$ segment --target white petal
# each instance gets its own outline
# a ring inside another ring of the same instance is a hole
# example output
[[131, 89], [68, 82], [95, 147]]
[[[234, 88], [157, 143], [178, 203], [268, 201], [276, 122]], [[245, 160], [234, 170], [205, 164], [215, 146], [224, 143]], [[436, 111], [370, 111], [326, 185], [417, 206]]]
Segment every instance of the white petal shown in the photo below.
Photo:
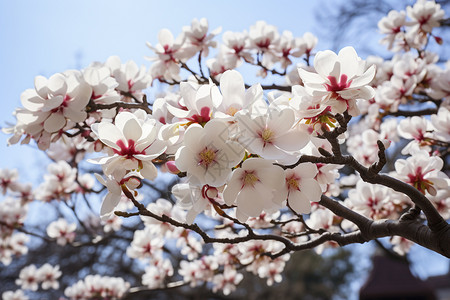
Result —
[[108, 219], [109, 215], [110, 216], [114, 209], [118, 204], [121, 198], [121, 197], [120, 193], [119, 195], [111, 193], [108, 193], [105, 197], [102, 203], [102, 205], [100, 211], [100, 215], [102, 219], [103, 220]]
[[120, 130], [114, 125], [110, 123], [102, 122], [98, 125], [98, 132], [99, 138], [103, 143], [112, 148], [120, 151], [120, 147], [116, 144], [118, 140], [121, 140], [126, 141], [125, 138]]
[[51, 76], [48, 81], [48, 86], [47, 86], [51, 94], [56, 95], [65, 95], [67, 90], [67, 84], [64, 75], [58, 73]]
[[317, 202], [319, 201], [322, 194], [322, 192], [319, 184], [316, 180], [312, 179], [303, 179], [305, 180], [300, 180], [300, 184], [299, 187], [300, 189], [308, 199], [308, 201], [312, 201]]
[[136, 119], [132, 118], [127, 121], [124, 125], [123, 130], [123, 134], [127, 141], [130, 140], [137, 142], [141, 137], [142, 133], [142, 131], [141, 127], [139, 123]]
[[362, 75], [357, 77], [352, 80], [351, 87], [358, 87], [362, 86], [367, 85], [372, 81], [375, 76], [376, 70], [375, 65], [372, 65], [370, 68], [365, 71]]
[[245, 96], [245, 91], [244, 82], [241, 74], [234, 70], [228, 70], [221, 76], [220, 83], [220, 87], [223, 97], [224, 101], [226, 101], [226, 105], [228, 106], [235, 103], [238, 104], [243, 105], [243, 101]]
[[153, 163], [148, 161], [142, 161], [143, 167], [140, 171], [140, 172], [144, 178], [151, 180], [155, 179], [157, 176], [157, 169]]
[[300, 214], [306, 214], [310, 213], [311, 209], [311, 205], [307, 197], [302, 192], [295, 190], [291, 190], [289, 194], [288, 201], [289, 204], [292, 209], [296, 212]]
[[50, 115], [44, 123], [44, 130], [50, 133], [56, 132], [63, 128], [65, 126], [66, 122], [66, 120], [62, 113], [54, 113]]
[[347, 78], [350, 79], [356, 75], [358, 68], [358, 64], [359, 58], [354, 48], [349, 46], [344, 48], [339, 51], [338, 58], [340, 62], [341, 68], [341, 74], [343, 74], [347, 75]]
[[325, 77], [329, 76], [332, 72], [334, 68], [338, 58], [336, 54], [329, 50], [325, 50], [327, 51], [319, 51], [316, 55], [314, 61], [314, 67], [317, 73], [322, 76]]
[[238, 195], [236, 201], [236, 203], [240, 211], [241, 211], [245, 214], [252, 217], [257, 217], [261, 214], [262, 210], [262, 206], [257, 203], [263, 200], [257, 197], [261, 195], [254, 189], [252, 188], [245, 188], [241, 190], [241, 191]]

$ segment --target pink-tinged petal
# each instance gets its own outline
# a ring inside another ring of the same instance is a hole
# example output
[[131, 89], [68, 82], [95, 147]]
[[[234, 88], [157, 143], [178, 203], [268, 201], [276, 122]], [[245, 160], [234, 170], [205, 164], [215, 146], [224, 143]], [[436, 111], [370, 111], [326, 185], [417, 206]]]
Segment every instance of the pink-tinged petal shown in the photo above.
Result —
[[120, 202], [121, 196], [122, 195], [118, 194], [108, 193], [105, 197], [102, 203], [102, 205], [100, 211], [100, 215], [102, 220], [107, 220], [112, 213], [114, 209], [118, 204]]
[[356, 75], [358, 70], [358, 61], [360, 60], [354, 48], [349, 46], [340, 50], [338, 54], [338, 59], [340, 63], [341, 67], [341, 71], [340, 74], [344, 74], [347, 75], [347, 78], [350, 79]]
[[238, 72], [234, 70], [229, 70], [222, 74], [220, 81], [220, 87], [224, 100], [228, 106], [235, 103], [238, 104], [243, 105], [245, 94], [245, 90], [244, 83], [242, 75]]
[[237, 196], [236, 201], [239, 210], [243, 212], [245, 214], [252, 217], [257, 217], [261, 214], [262, 210], [262, 206], [258, 202], [262, 200], [259, 196], [263, 196], [255, 189], [251, 188], [243, 188]]
[[45, 101], [44, 105], [41, 110], [44, 111], [50, 111], [54, 109], [59, 107], [63, 102], [64, 97], [59, 95], [51, 98]]
[[291, 208], [296, 212], [300, 214], [307, 214], [311, 212], [311, 206], [310, 202], [306, 196], [305, 195], [305, 194], [297, 190], [291, 190], [288, 197], [288, 203]]
[[136, 119], [132, 118], [127, 121], [124, 125], [123, 130], [123, 134], [126, 140], [130, 140], [135, 141], [139, 140], [140, 137], [141, 139], [142, 131], [141, 127], [139, 123]]
[[310, 179], [306, 178], [307, 179], [300, 179], [300, 183], [299, 185], [300, 189], [308, 199], [310, 201], [318, 202], [319, 201], [322, 194], [322, 191], [320, 186], [318, 182], [314, 179]]
[[300, 127], [298, 127], [293, 129], [286, 132], [286, 133], [276, 137], [273, 142], [276, 146], [286, 151], [297, 151], [305, 147], [309, 140], [310, 135]]
[[160, 44], [164, 47], [164, 46], [168, 46], [170, 47], [172, 46], [174, 42], [174, 38], [170, 30], [166, 29], [163, 29], [159, 31], [158, 36], [158, 40]]
[[65, 126], [66, 122], [66, 118], [60, 113], [52, 113], [54, 114], [50, 114], [50, 115], [44, 123], [44, 130], [50, 133], [56, 132], [63, 128]]
[[48, 80], [48, 87], [47, 85], [49, 92], [53, 95], [65, 95], [67, 90], [67, 84], [64, 75], [63, 75], [59, 73], [52, 75]]
[[376, 69], [375, 65], [373, 65], [367, 69], [362, 75], [358, 76], [352, 80], [352, 82], [350, 86], [351, 88], [355, 87], [359, 87], [367, 85], [371, 82], [372, 82], [373, 78], [375, 77]]
[[120, 147], [115, 143], [119, 140], [126, 141], [125, 138], [120, 130], [114, 125], [110, 123], [102, 122], [100, 123], [99, 123], [97, 128], [98, 130], [99, 139], [105, 144], [110, 147], [117, 150], [120, 150]]
[[319, 51], [316, 55], [314, 61], [314, 67], [317, 73], [325, 78], [330, 75], [335, 67], [335, 63], [336, 63], [338, 58], [336, 54], [329, 50], [325, 50], [327, 51]]
[[152, 180], [156, 178], [157, 176], [157, 169], [153, 163], [148, 161], [142, 161], [143, 167], [140, 171], [141, 175], [145, 178], [149, 180]]

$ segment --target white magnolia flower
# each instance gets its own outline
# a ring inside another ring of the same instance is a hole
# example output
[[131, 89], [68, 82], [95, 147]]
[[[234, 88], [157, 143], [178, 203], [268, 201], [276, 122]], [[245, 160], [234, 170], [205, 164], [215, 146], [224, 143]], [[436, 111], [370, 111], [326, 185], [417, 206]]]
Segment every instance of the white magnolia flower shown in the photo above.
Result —
[[59, 284], [58, 280], [62, 273], [59, 269], [59, 265], [53, 266], [47, 263], [43, 265], [37, 270], [37, 272], [39, 280], [42, 284], [42, 289], [46, 290], [49, 289], [57, 289], [59, 288]]
[[349, 114], [354, 116], [360, 113], [355, 103], [357, 99], [370, 100], [375, 94], [375, 90], [368, 85], [373, 79], [375, 75], [375, 66], [373, 65], [367, 68], [366, 63], [357, 54], [353, 47], [344, 47], [337, 55], [331, 51], [321, 51], [316, 54], [314, 61], [314, 66], [317, 73], [309, 72], [301, 68], [297, 68], [304, 83], [307, 92], [314, 97], [321, 97], [323, 103], [331, 107], [333, 113], [342, 113], [348, 109]]
[[72, 243], [75, 238], [76, 233], [75, 232], [76, 228], [76, 224], [75, 223], [69, 224], [65, 219], [61, 218], [57, 220], [52, 222], [48, 225], [46, 230], [49, 237], [56, 239], [58, 245], [63, 246], [67, 244], [68, 243]]
[[428, 147], [432, 144], [429, 139], [434, 137], [432, 133], [430, 133], [432, 126], [430, 122], [425, 118], [417, 116], [412, 117], [401, 120], [398, 126], [398, 132], [400, 136], [406, 139], [413, 139], [410, 143], [403, 148], [401, 153], [405, 155], [408, 154], [412, 154], [414, 151], [414, 147], [419, 147], [425, 150], [431, 150], [431, 147]]
[[[252, 54], [250, 48], [250, 42], [248, 38], [248, 34], [246, 31], [242, 32], [235, 32], [227, 31], [222, 34], [223, 44], [224, 50], [220, 49], [228, 54], [225, 55], [233, 57], [236, 63], [234, 64], [238, 65], [238, 60], [241, 61], [241, 58], [247, 62], [253, 62]], [[233, 58], [228, 59], [233, 60]]]
[[190, 182], [194, 184], [201, 185], [207, 184], [215, 187], [222, 186], [231, 173], [233, 167], [237, 165], [244, 156], [244, 150], [241, 145], [229, 139], [228, 126], [225, 122], [218, 120], [212, 120], [203, 127], [197, 124], [191, 125], [186, 131], [184, 137], [184, 146], [179, 149], [175, 155], [175, 164], [180, 171], [186, 171], [190, 177]]
[[132, 258], [136, 258], [142, 260], [147, 258], [152, 259], [161, 257], [162, 253], [162, 249], [164, 245], [164, 241], [162, 236], [153, 234], [151, 233], [151, 229], [147, 226], [143, 230], [139, 230], [135, 231], [134, 235], [133, 240], [130, 245], [127, 249], [127, 255]]
[[433, 196], [437, 195], [437, 190], [441, 188], [448, 188], [449, 184], [447, 175], [440, 171], [443, 166], [443, 162], [441, 158], [436, 156], [430, 156], [425, 150], [416, 152], [410, 157], [406, 159], [398, 159], [395, 163], [396, 177], [401, 180], [413, 186], [425, 195], [427, 193]]
[[392, 49], [394, 43], [396, 39], [398, 39], [399, 35], [402, 35], [402, 28], [406, 22], [406, 13], [403, 11], [399, 11], [391, 10], [386, 17], [383, 17], [378, 23], [378, 27], [381, 33], [386, 35], [380, 42], [383, 44], [387, 44], [388, 50]]
[[443, 19], [445, 14], [444, 10], [442, 10], [440, 4], [437, 4], [435, 1], [419, 0], [411, 7], [410, 5], [406, 8], [408, 16], [413, 20], [408, 24], [412, 27], [411, 31], [417, 33], [419, 31], [427, 32], [431, 32], [434, 27], [439, 27], [440, 23], [439, 21]]
[[127, 61], [126, 63], [122, 64], [119, 57], [113, 56], [107, 59], [105, 66], [109, 67], [111, 72], [111, 76], [116, 80], [118, 84], [116, 88], [124, 97], [124, 101], [128, 102], [130, 97], [133, 97], [141, 101], [144, 94], [142, 91], [148, 87], [152, 83], [152, 78], [146, 70], [145, 66], [140, 67], [133, 61]]
[[92, 91], [90, 86], [82, 80], [80, 73], [75, 72], [58, 73], [53, 75], [48, 79], [42, 76], [35, 77], [35, 89], [29, 89], [23, 92], [21, 96], [21, 101], [24, 108], [30, 112], [27, 119], [21, 119], [29, 125], [37, 125], [43, 122], [43, 130], [50, 133], [57, 132], [67, 125], [68, 120], [75, 122], [82, 122], [86, 119], [87, 115], [85, 108], [91, 97]]
[[240, 136], [238, 141], [245, 146], [250, 153], [257, 154], [266, 159], [282, 161], [286, 163], [294, 163], [297, 158], [291, 154], [302, 149], [309, 142], [309, 135], [305, 127], [296, 124], [294, 112], [291, 108], [283, 108], [279, 109], [271, 105], [266, 114], [253, 116], [248, 113], [241, 112], [236, 115], [238, 123]]
[[117, 170], [133, 170], [140, 173], [144, 178], [152, 180], [157, 177], [157, 170], [151, 160], [162, 154], [166, 148], [163, 143], [157, 140], [157, 127], [154, 120], [144, 118], [145, 112], [139, 110], [134, 113], [128, 112], [121, 112], [116, 116], [114, 124], [104, 121], [95, 124], [91, 127], [101, 141], [113, 151], [114, 155], [95, 159], [89, 159], [91, 163], [101, 164], [105, 175], [110, 175]]
[[388, 189], [384, 188], [380, 186], [366, 183], [361, 180], [357, 182], [356, 188], [349, 191], [345, 204], [353, 210], [375, 220], [383, 219], [391, 217], [395, 209], [394, 202]]
[[182, 46], [184, 45], [186, 36], [183, 34], [174, 39], [173, 34], [167, 29], [162, 29], [158, 34], [158, 39], [159, 43], [155, 46], [153, 46], [147, 41], [147, 46], [158, 56], [154, 57], [146, 57], [149, 61], [154, 61], [150, 68], [150, 73], [154, 79], [176, 80], [180, 80], [179, 71], [180, 73], [180, 67], [177, 61], [183, 61], [190, 57], [190, 51], [186, 56], [186, 52], [182, 50]]
[[103, 221], [107, 221], [111, 216], [114, 210], [118, 205], [122, 197], [122, 189], [125, 188], [129, 191], [133, 191], [141, 185], [141, 181], [143, 178], [139, 173], [135, 172], [129, 172], [125, 174], [125, 171], [116, 170], [111, 176], [107, 176], [105, 180], [100, 174], [95, 174], [95, 176], [99, 182], [107, 188], [108, 192], [103, 199], [102, 205], [100, 211], [100, 216]]
[[223, 295], [228, 295], [234, 291], [236, 290], [236, 286], [240, 283], [244, 276], [240, 273], [237, 273], [236, 269], [230, 266], [225, 266], [223, 273], [221, 273], [217, 275], [215, 275], [212, 281], [214, 285], [213, 286], [213, 292], [221, 291], [225, 294]]
[[208, 28], [209, 30], [208, 22], [206, 18], [202, 18], [199, 20], [195, 18], [191, 21], [191, 26], [184, 26], [183, 31], [188, 45], [186, 47], [191, 49], [184, 49], [184, 51], [190, 51], [194, 56], [197, 52], [202, 51], [202, 56], [207, 57], [209, 53], [209, 47], [215, 48], [217, 46], [217, 42], [211, 40], [221, 32], [221, 27], [214, 30], [208, 34]]
[[38, 270], [35, 265], [32, 264], [25, 267], [20, 271], [18, 279], [14, 282], [22, 288], [20, 289], [36, 291], [38, 289], [39, 279], [38, 274]]
[[285, 194], [283, 191], [285, 180], [284, 172], [282, 168], [274, 165], [269, 161], [259, 158], [251, 158], [244, 161], [241, 168], [238, 168], [233, 171], [232, 176], [223, 192], [223, 197], [226, 204], [231, 205], [235, 204], [237, 206], [236, 215], [239, 220], [244, 222], [250, 217], [258, 217], [264, 209], [268, 213], [281, 207], [276, 203], [281, 203]]
[[316, 165], [309, 163], [302, 163], [292, 169], [285, 170], [285, 175], [286, 197], [288, 205], [296, 212], [300, 214], [306, 214], [310, 213], [311, 209], [310, 201], [319, 201], [322, 193], [320, 185], [314, 178], [318, 172]]
[[155, 265], [151, 265], [145, 268], [145, 272], [142, 276], [142, 284], [152, 289], [160, 288], [164, 288], [165, 284], [166, 278], [173, 275], [173, 267], [169, 259], [165, 259], [159, 262]]

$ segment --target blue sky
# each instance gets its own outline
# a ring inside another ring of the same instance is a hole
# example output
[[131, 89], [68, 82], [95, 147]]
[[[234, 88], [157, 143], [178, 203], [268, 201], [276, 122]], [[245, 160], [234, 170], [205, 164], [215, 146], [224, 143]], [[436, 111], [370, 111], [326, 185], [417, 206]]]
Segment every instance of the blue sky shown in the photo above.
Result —
[[[223, 30], [240, 31], [247, 29], [258, 20], [263, 20], [278, 27], [279, 31], [290, 30], [297, 37], [308, 31], [317, 34], [317, 24], [314, 19], [314, 13], [324, 1], [271, 1], [267, 0], [253, 1], [194, 1], [149, 1], [139, 0], [129, 1], [107, 0], [69, 0], [65, 1], [49, 0], [44, 1], [26, 0], [0, 1], [0, 87], [2, 94], [0, 116], [0, 127], [15, 120], [11, 114], [15, 107], [20, 106], [20, 95], [26, 88], [33, 88], [34, 76], [41, 75], [48, 77], [55, 73], [69, 69], [86, 67], [91, 61], [105, 61], [110, 55], [119, 55], [123, 61], [133, 60], [139, 64], [150, 65], [143, 57], [152, 53], [145, 45], [146, 40], [156, 45], [158, 31], [163, 28], [168, 28], [176, 35], [181, 32], [182, 27], [190, 24], [192, 19], [206, 17], [212, 29], [222, 26]], [[41, 176], [43, 172], [41, 160], [44, 156], [38, 151], [29, 146], [18, 146], [6, 147], [7, 136], [0, 132], [0, 153], [2, 157], [0, 168], [18, 168], [24, 173], [22, 177], [32, 180]], [[415, 264], [416, 273], [422, 276], [446, 272], [448, 265], [447, 260], [436, 254], [417, 254], [427, 262]], [[328, 43], [323, 39], [319, 39], [318, 50], [327, 50]]]

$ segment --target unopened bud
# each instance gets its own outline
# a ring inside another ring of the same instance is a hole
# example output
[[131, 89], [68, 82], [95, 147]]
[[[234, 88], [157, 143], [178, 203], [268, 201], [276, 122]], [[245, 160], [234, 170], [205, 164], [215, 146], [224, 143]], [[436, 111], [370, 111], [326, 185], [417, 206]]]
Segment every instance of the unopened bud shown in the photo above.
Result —
[[443, 39], [442, 38], [437, 36], [433, 36], [436, 42], [440, 45], [444, 44], [443, 43]]
[[167, 161], [165, 164], [168, 171], [173, 174], [177, 174], [181, 172], [180, 171], [177, 167], [176, 168], [175, 161]]

